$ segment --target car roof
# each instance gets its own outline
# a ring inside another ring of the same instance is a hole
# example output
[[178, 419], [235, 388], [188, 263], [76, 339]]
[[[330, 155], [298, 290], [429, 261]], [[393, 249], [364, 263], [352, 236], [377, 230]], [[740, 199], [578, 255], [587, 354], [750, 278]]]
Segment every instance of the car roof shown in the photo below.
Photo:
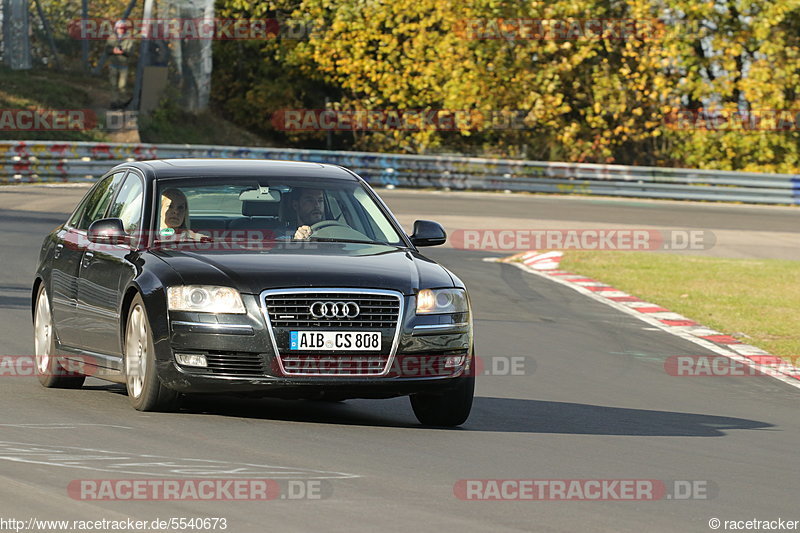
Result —
[[185, 159], [169, 159], [138, 161], [126, 163], [119, 166], [137, 168], [152, 176], [156, 179], [178, 177], [266, 177], [271, 176], [291, 178], [330, 178], [354, 181], [358, 179], [355, 175], [340, 166], [309, 162], [288, 161], [259, 159], [211, 159], [187, 158]]

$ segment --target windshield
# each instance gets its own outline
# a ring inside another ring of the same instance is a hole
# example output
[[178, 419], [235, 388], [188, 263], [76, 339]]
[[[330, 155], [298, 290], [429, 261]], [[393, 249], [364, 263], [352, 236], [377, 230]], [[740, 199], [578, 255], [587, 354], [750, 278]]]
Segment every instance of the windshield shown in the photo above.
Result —
[[185, 242], [212, 241], [292, 241], [349, 242], [406, 246], [404, 239], [396, 230], [387, 216], [360, 182], [342, 180], [282, 178], [236, 179], [211, 177], [161, 180], [158, 186], [158, 205], [156, 211], [156, 232], [159, 241]]

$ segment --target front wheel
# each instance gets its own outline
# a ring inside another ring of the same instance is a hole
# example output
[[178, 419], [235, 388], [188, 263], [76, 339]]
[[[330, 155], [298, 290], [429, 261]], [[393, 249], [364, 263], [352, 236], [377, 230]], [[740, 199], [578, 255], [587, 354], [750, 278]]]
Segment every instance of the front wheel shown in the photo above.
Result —
[[156, 374], [154, 344], [149, 322], [141, 295], [137, 295], [132, 302], [128, 316], [126, 328], [124, 357], [126, 382], [129, 399], [133, 407], [140, 411], [169, 411], [175, 408], [177, 401], [177, 393], [164, 387]]
[[415, 415], [420, 423], [427, 426], [454, 427], [463, 424], [469, 417], [473, 401], [475, 380], [474, 376], [458, 378], [458, 386], [443, 393], [418, 393], [410, 396], [411, 405]]
[[85, 376], [68, 371], [61, 365], [55, 352], [55, 336], [51, 311], [44, 283], [41, 284], [37, 296], [34, 317], [34, 346], [36, 369], [36, 375], [43, 386], [49, 388], [81, 388], [85, 380]]

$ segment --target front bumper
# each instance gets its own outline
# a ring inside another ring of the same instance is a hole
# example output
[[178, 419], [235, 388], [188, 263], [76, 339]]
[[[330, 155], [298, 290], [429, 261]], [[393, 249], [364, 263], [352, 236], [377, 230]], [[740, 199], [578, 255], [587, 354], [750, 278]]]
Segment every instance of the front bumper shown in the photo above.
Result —
[[[242, 294], [247, 313], [242, 315], [207, 315], [196, 313], [168, 312], [162, 329], [166, 334], [155, 341], [158, 376], [165, 387], [185, 393], [236, 393], [293, 398], [386, 398], [423, 392], [444, 391], [457, 385], [460, 379], [470, 374], [473, 342], [471, 323], [467, 314], [455, 315], [437, 315], [420, 317], [416, 316], [414, 296], [404, 296], [397, 336], [386, 372], [382, 375], [317, 375], [309, 376], [287, 375], [279, 361], [260, 299], [256, 296]], [[207, 368], [186, 367], [176, 363], [175, 353], [202, 354], [215, 363]]]

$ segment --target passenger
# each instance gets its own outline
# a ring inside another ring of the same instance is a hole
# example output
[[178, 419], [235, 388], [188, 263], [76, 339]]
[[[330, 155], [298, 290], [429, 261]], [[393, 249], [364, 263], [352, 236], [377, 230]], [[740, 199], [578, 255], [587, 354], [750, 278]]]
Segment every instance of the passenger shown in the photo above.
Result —
[[[205, 235], [192, 231], [189, 227], [188, 202], [184, 193], [178, 189], [172, 188], [163, 191], [161, 197], [161, 214], [160, 237], [167, 237], [171, 240], [179, 241], [186, 240], [199, 241], [209, 238]], [[171, 234], [163, 230], [173, 229], [175, 234]]]

